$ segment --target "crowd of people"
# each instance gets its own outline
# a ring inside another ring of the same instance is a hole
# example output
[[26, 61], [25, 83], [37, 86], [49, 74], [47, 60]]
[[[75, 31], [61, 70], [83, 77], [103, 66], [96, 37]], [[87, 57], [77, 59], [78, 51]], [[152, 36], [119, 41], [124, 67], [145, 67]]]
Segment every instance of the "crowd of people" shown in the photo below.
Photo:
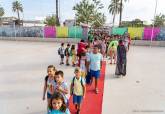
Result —
[[[71, 82], [70, 89], [70, 95], [73, 96], [73, 104], [75, 105], [75, 109], [77, 113], [78, 114], [80, 114], [81, 107], [82, 101], [85, 97], [86, 91], [86, 84], [91, 85], [95, 82], [95, 86], [94, 90], [97, 95], [99, 93], [98, 84], [100, 76], [100, 72], [102, 65], [102, 61], [103, 61], [107, 58], [109, 58], [105, 61], [110, 61], [110, 64], [116, 64], [116, 68], [115, 75], [120, 76], [125, 76], [126, 74], [126, 65], [127, 61], [126, 56], [129, 49], [130, 41], [129, 35], [127, 34], [126, 34], [122, 36], [117, 35], [109, 36], [105, 35], [100, 38], [90, 35], [89, 36], [87, 41], [81, 40], [77, 45], [73, 44], [74, 45], [61, 43], [61, 45], [58, 50], [58, 56], [59, 54], [61, 60], [59, 64], [61, 65], [66, 64], [66, 66], [70, 66], [75, 67], [74, 73], [75, 75], [72, 80]], [[63, 71], [59, 70], [56, 69], [54, 65], [49, 65], [47, 69], [47, 75], [45, 78], [43, 97], [43, 100], [45, 100], [45, 96], [47, 96], [47, 110], [48, 114], [70, 114], [69, 108], [69, 100], [68, 96], [69, 92], [69, 88], [66, 82], [64, 82], [64, 75]]]

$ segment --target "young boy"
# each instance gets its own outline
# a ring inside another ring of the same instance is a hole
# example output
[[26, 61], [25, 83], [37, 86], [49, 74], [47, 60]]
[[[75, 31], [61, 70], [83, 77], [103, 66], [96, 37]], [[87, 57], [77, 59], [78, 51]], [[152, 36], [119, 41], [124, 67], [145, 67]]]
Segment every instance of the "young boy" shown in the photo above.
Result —
[[63, 96], [66, 104], [68, 104], [68, 96], [67, 98], [68, 91], [68, 87], [66, 82], [64, 82], [64, 75], [63, 71], [60, 71], [60, 70], [56, 72], [55, 75], [55, 79], [56, 83], [55, 88], [55, 92], [60, 92]]
[[90, 63], [88, 63], [90, 66], [90, 75], [92, 76], [91, 83], [91, 85], [93, 81], [95, 78], [95, 91], [97, 95], [99, 91], [98, 90], [98, 82], [100, 75], [101, 64], [103, 59], [103, 57], [101, 53], [99, 53], [99, 49], [97, 45], [95, 45], [93, 51], [93, 53], [91, 53], [87, 61]]
[[69, 63], [70, 51], [70, 44], [67, 44], [67, 48], [65, 50], [66, 61], [66, 65], [69, 66], [70, 64]]
[[75, 104], [75, 107], [77, 111], [77, 114], [80, 114], [81, 105], [82, 103], [83, 97], [85, 97], [86, 89], [85, 83], [85, 79], [81, 77], [81, 72], [80, 68], [76, 68], [74, 74], [75, 72], [75, 77], [73, 79], [71, 84], [70, 91], [71, 92], [70, 95], [72, 96], [73, 94], [73, 104]]
[[64, 43], [61, 43], [61, 47], [58, 49], [58, 53], [60, 56], [61, 60], [60, 65], [64, 64], [64, 53], [65, 55]]

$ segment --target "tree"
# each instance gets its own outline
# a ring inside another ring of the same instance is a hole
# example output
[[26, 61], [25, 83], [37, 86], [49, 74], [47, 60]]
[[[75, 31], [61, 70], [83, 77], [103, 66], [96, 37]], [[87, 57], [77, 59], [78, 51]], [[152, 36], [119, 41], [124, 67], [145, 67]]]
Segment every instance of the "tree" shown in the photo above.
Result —
[[113, 16], [113, 26], [114, 26], [116, 14], [119, 14], [120, 12], [120, 5], [119, 1], [121, 0], [111, 0], [111, 2], [109, 6], [108, 5], [109, 13], [111, 13]]
[[12, 8], [13, 12], [17, 12], [18, 18], [19, 22], [20, 20], [20, 16], [19, 12], [23, 12], [23, 7], [21, 3], [17, 0], [12, 3]]
[[46, 17], [45, 22], [44, 20], [44, 24], [48, 25], [49, 26], [55, 26], [57, 24], [56, 21], [56, 17], [57, 16], [54, 15]]
[[2, 25], [2, 21], [1, 17], [5, 14], [3, 7], [0, 7], [0, 25]]
[[[123, 4], [123, 0], [120, 0], [120, 17], [119, 21], [119, 25], [120, 27], [122, 23], [120, 22], [122, 22], [122, 18], [123, 8], [124, 7]], [[129, 0], [124, 0], [126, 2]]]
[[60, 24], [59, 20], [58, 7], [58, 0], [56, 0], [56, 25], [59, 26]]
[[5, 13], [3, 7], [0, 7], [0, 17], [2, 17]]
[[163, 14], [159, 14], [158, 16], [157, 14], [154, 20], [154, 26], [159, 27], [165, 26], [165, 15]]
[[97, 27], [102, 26], [105, 22], [105, 17], [103, 13], [100, 13], [100, 10], [104, 7], [102, 3], [101, 4], [100, 0], [82, 0], [82, 1], [74, 6], [73, 9], [74, 10], [76, 11], [76, 20], [77, 24], [83, 23], [88, 24], [92, 24], [90, 25], [95, 26]]

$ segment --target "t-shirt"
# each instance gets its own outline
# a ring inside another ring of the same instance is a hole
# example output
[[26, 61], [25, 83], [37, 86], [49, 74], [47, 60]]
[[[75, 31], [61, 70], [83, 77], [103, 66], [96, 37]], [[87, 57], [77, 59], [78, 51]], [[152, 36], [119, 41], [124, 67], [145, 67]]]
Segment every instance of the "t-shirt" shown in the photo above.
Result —
[[103, 57], [101, 53], [96, 53], [98, 54], [91, 53], [87, 61], [91, 62], [90, 63], [90, 69], [96, 71], [100, 70], [101, 64], [100, 64], [103, 59]]
[[47, 77], [46, 75], [45, 80], [47, 83], [47, 91], [50, 95], [52, 92], [51, 92], [54, 87], [55, 87], [56, 83], [54, 79], [52, 81], [48, 75]]
[[[66, 82], [62, 82], [61, 85], [57, 85], [59, 84], [55, 83], [55, 93], [56, 91], [57, 86], [61, 86], [63, 90], [64, 88], [65, 90], [68, 89], [67, 83]], [[65, 102], [66, 104], [68, 99], [68, 98], [66, 94], [62, 93], [61, 94], [63, 95]]]
[[[109, 45], [109, 48], [113, 47], [117, 49], [118, 43], [118, 41], [116, 40], [112, 41], [111, 41]], [[112, 46], [113, 45], [115, 46]]]
[[79, 54], [84, 52], [84, 50], [86, 46], [86, 44], [82, 42], [79, 42], [78, 45], [77, 53]]
[[[74, 94], [78, 96], [83, 96], [83, 89], [82, 84], [85, 85], [85, 79], [81, 77], [79, 79], [75, 78], [74, 80], [75, 81], [71, 83], [74, 83], [73, 91], [73, 95]], [[81, 81], [82, 79], [82, 83], [81, 85]]]
[[65, 112], [61, 112], [60, 110], [50, 110], [49, 109], [48, 114], [70, 114], [69, 108], [68, 110], [67, 108]]

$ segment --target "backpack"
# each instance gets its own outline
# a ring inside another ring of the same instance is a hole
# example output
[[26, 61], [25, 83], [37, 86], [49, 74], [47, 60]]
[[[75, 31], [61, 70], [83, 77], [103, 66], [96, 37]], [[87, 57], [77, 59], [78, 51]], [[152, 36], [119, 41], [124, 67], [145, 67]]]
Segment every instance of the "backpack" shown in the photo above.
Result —
[[[48, 74], [45, 78], [46, 84], [47, 82], [49, 77]], [[56, 83], [55, 79], [54, 77], [54, 80]]]
[[[71, 84], [72, 84], [72, 87], [71, 90], [72, 88], [71, 92], [73, 96], [73, 92], [74, 82], [76, 77], [74, 77]], [[82, 87], [84, 86], [83, 83], [82, 78], [81, 77], [81, 82], [80, 80]]]
[[65, 52], [65, 56], [70, 56], [69, 48], [66, 48], [64, 54]]
[[58, 55], [62, 54], [61, 53], [62, 48], [60, 47], [58, 50]]

